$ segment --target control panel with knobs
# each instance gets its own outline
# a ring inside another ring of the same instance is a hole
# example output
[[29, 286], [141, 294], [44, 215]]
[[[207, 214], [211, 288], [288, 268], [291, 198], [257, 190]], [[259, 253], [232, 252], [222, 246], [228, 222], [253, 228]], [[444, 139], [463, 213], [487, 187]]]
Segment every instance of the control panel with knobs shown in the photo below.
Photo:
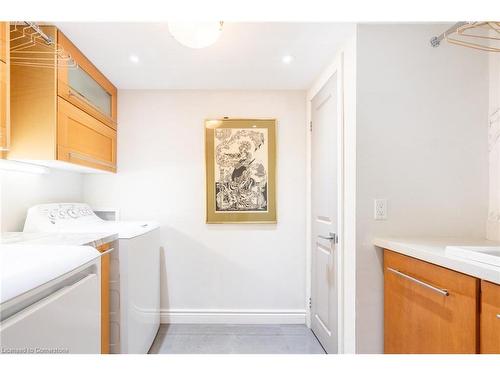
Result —
[[60, 220], [65, 220], [78, 219], [84, 217], [93, 216], [95, 215], [88, 205], [84, 204], [55, 204], [51, 205], [46, 205], [40, 208], [39, 215], [44, 216], [48, 218], [50, 222], [54, 223]]

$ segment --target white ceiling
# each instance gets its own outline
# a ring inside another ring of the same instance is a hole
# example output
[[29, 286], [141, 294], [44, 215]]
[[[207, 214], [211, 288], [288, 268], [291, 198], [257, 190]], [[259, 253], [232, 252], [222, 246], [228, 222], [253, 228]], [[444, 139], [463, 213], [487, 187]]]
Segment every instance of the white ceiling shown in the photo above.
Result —
[[[166, 23], [55, 23], [107, 77], [120, 89], [307, 89], [324, 67], [331, 62], [339, 47], [354, 30], [354, 25], [346, 23], [225, 23], [220, 39], [212, 46], [202, 49], [193, 49], [180, 45], [169, 33]], [[292, 55], [295, 59], [288, 65], [282, 62], [283, 55]], [[128, 59], [131, 54], [139, 56], [139, 63], [135, 64]]]

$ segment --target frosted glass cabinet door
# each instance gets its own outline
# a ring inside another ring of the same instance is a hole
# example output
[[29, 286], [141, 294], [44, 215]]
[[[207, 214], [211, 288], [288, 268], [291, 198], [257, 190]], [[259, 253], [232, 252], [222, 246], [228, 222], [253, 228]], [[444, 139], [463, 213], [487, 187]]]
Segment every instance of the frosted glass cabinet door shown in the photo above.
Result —
[[58, 30], [57, 37], [58, 44], [70, 55], [73, 61], [73, 64], [62, 63], [58, 65], [57, 74], [57, 90], [58, 96], [87, 113], [106, 125], [116, 130], [117, 112], [117, 89], [78, 49], [75, 45]]
[[69, 86], [73, 93], [78, 95], [92, 106], [96, 107], [102, 113], [111, 118], [112, 114], [112, 101], [111, 103], [112, 96], [91, 76], [79, 66], [72, 69], [68, 69], [68, 80]]

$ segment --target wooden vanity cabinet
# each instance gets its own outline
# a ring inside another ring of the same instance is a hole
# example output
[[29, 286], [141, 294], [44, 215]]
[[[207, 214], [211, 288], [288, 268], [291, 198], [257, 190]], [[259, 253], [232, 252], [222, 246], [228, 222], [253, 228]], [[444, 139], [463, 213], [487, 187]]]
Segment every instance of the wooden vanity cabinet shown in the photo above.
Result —
[[3, 151], [8, 150], [10, 141], [10, 70], [9, 47], [9, 22], [0, 22], [0, 155], [3, 154]]
[[422, 261], [387, 250], [384, 250], [384, 347], [385, 353], [405, 353], [409, 354], [418, 353], [477, 353], [479, 348], [478, 341], [479, 330], [478, 323], [479, 313], [478, 308], [479, 282], [476, 278]]
[[[29, 48], [34, 52], [45, 51], [49, 48], [59, 48], [71, 57], [67, 62], [57, 62], [54, 55], [48, 55], [47, 67], [13, 65], [11, 73], [11, 145], [7, 157], [14, 160], [23, 160], [39, 164], [57, 167], [66, 167], [72, 164], [116, 173], [117, 123], [117, 90], [105, 76], [54, 26], [41, 26], [42, 30], [55, 41], [55, 46], [35, 45]], [[12, 44], [17, 43], [19, 39], [12, 39]]]
[[500, 354], [500, 285], [495, 284], [482, 280], [481, 285], [480, 331], [480, 352], [486, 354]]

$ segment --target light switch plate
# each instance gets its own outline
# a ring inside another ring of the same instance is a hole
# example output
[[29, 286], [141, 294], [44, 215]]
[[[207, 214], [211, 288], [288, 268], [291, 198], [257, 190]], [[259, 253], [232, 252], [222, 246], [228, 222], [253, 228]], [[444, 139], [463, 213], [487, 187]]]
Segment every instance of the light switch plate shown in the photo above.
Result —
[[377, 220], [387, 220], [387, 199], [375, 199], [374, 202], [374, 219]]

